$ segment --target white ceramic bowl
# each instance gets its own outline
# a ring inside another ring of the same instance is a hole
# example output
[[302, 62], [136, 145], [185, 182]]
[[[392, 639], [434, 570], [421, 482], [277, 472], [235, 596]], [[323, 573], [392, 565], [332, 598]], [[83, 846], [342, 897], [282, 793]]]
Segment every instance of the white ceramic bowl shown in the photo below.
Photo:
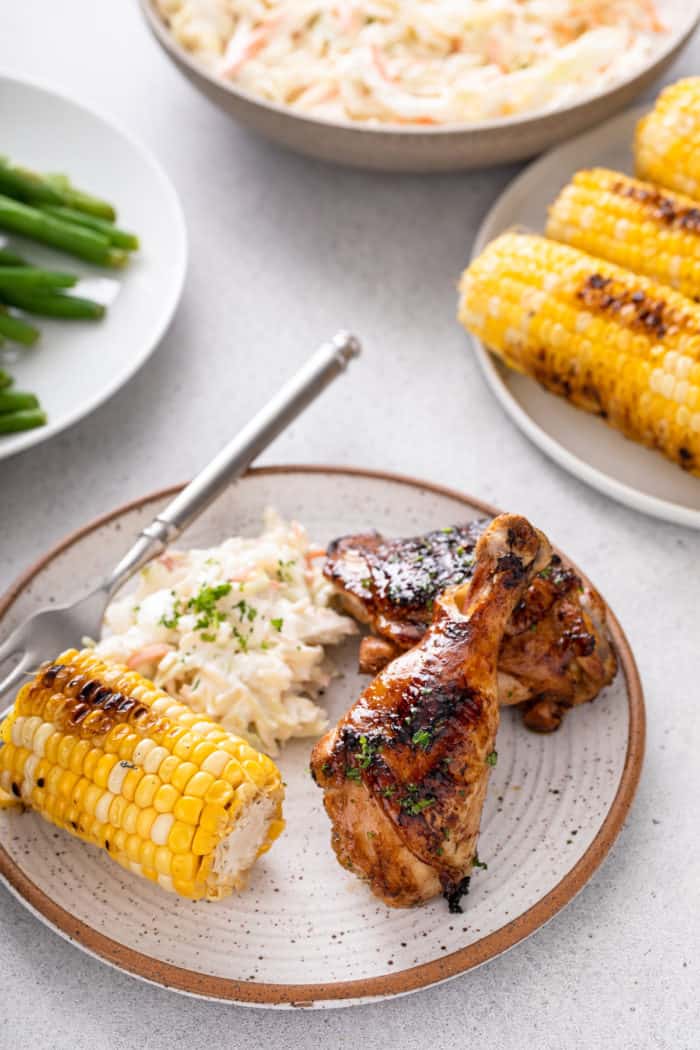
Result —
[[290, 108], [265, 101], [210, 73], [177, 42], [154, 8], [153, 0], [139, 0], [143, 16], [164, 51], [186, 77], [205, 95], [236, 120], [280, 144], [320, 159], [354, 167], [387, 171], [426, 172], [475, 169], [531, 157], [570, 136], [609, 117], [628, 104], [663, 72], [689, 38], [700, 19], [700, 0], [659, 0], [659, 11], [669, 30], [648, 62], [631, 75], [612, 86], [582, 94], [578, 102], [550, 111], [537, 111], [491, 122], [414, 128], [388, 124], [370, 126], [349, 122], [332, 122], [304, 115]]

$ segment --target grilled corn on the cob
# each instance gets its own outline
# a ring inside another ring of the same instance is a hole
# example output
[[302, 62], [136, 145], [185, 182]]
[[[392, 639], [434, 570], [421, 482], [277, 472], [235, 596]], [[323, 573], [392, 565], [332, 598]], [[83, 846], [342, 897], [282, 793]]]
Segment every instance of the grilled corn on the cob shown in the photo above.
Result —
[[582, 408], [598, 414], [633, 439], [660, 450], [689, 471], [700, 474], [700, 307], [673, 290], [543, 237], [516, 233], [500, 236], [467, 268], [461, 279], [459, 317], [465, 327], [514, 368], [537, 379], [542, 385]]
[[680, 80], [662, 91], [653, 110], [638, 123], [635, 141], [636, 172], [639, 177], [685, 194], [692, 198], [700, 199], [700, 76]]
[[283, 791], [279, 772], [272, 761], [210, 720], [177, 703], [139, 675], [117, 665], [108, 666], [90, 651], [68, 650], [20, 690], [11, 713], [0, 728], [0, 804], [25, 804], [58, 826], [105, 850], [122, 866], [159, 883], [164, 888], [194, 899], [218, 899], [243, 885], [246, 872], [282, 831], [281, 806]]
[[700, 299], [700, 205], [691, 199], [606, 169], [579, 171], [561, 193], [550, 209], [546, 233], [550, 237], [676, 288], [688, 297]]

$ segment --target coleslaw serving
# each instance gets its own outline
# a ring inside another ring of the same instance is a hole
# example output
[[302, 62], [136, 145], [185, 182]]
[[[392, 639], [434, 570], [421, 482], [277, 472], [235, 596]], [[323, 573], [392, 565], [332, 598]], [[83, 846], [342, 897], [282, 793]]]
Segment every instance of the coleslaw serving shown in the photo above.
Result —
[[113, 600], [106, 610], [104, 634], [95, 649], [105, 659], [130, 666], [195, 711], [208, 715], [270, 754], [276, 754], [279, 746], [291, 737], [318, 736], [326, 727], [326, 713], [314, 702], [333, 676], [323, 649], [358, 631], [352, 620], [328, 607], [334, 590], [321, 574], [321, 549], [312, 549], [305, 531], [297, 522], [287, 524], [272, 510], [266, 511], [263, 534], [256, 538], [232, 537], [213, 549], [169, 550], [140, 572], [135, 591]]
[[529, 111], [558, 108], [574, 100], [588, 89], [622, 79], [649, 57], [658, 35], [666, 32], [652, 0], [363, 0], [156, 0], [156, 6], [177, 40], [210, 70], [257, 96], [324, 119], [373, 123], [434, 124], [484, 121]]

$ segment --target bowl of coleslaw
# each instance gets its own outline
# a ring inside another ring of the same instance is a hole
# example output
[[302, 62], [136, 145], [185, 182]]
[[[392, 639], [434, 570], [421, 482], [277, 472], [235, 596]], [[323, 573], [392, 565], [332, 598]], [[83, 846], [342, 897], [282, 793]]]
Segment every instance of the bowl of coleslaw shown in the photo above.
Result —
[[165, 52], [198, 89], [238, 121], [282, 145], [323, 160], [375, 170], [424, 172], [469, 169], [524, 159], [612, 115], [629, 102], [664, 70], [690, 36], [700, 19], [700, 0], [139, 0], [146, 20]]

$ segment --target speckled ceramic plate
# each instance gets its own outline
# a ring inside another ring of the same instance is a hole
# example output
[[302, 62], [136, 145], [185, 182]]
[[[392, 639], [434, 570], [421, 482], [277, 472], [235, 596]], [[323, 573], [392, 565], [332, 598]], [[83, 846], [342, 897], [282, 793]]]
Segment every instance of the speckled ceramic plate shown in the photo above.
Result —
[[[644, 714], [642, 694], [632, 654], [614, 617], [610, 621], [622, 669], [614, 683], [593, 703], [571, 713], [557, 735], [537, 736], [524, 729], [517, 712], [504, 711], [498, 739], [499, 761], [492, 774], [478, 852], [489, 868], [474, 875], [463, 915], [450, 915], [442, 898], [415, 910], [391, 910], [376, 900], [362, 883], [339, 867], [329, 846], [329, 828], [320, 793], [307, 774], [311, 741], [294, 742], [286, 748], [280, 763], [287, 785], [287, 831], [255, 868], [248, 891], [218, 904], [190, 904], [119, 868], [103, 853], [60, 832], [34, 814], [0, 813], [0, 874], [7, 885], [37, 916], [75, 944], [124, 971], [160, 985], [204, 997], [254, 1005], [323, 1007], [373, 1001], [432, 985], [485, 962], [527, 937], [573, 898], [600, 864], [625, 820], [639, 776], [643, 752]], [[185, 537], [190, 545], [218, 543], [230, 533], [254, 534], [268, 504], [306, 524], [314, 540], [324, 543], [339, 534], [374, 527], [392, 535], [408, 534], [496, 511], [458, 493], [396, 477], [324, 468], [274, 468], [254, 472], [228, 491]], [[77, 580], [90, 581], [112, 566], [134, 535], [166, 500], [162, 492], [115, 511], [68, 538], [21, 578], [0, 603], [0, 634], [43, 604], [73, 597]], [[356, 675], [357, 638], [335, 652], [342, 673], [325, 696], [331, 718], [337, 718], [358, 695], [365, 681]]]
[[[512, 370], [486, 350], [481, 341], [469, 336], [488, 383], [505, 410], [529, 438], [562, 467], [605, 494], [637, 510], [674, 523], [700, 529], [700, 479], [688, 474], [660, 454], [629, 440], [595, 416], [578, 409], [543, 388], [533, 380]], [[597, 165], [633, 174], [632, 140], [636, 123], [648, 107], [630, 111], [546, 154], [511, 183], [485, 218], [474, 244], [473, 255], [480, 253], [489, 241], [514, 226], [538, 232], [545, 229], [548, 206], [577, 170]]]

